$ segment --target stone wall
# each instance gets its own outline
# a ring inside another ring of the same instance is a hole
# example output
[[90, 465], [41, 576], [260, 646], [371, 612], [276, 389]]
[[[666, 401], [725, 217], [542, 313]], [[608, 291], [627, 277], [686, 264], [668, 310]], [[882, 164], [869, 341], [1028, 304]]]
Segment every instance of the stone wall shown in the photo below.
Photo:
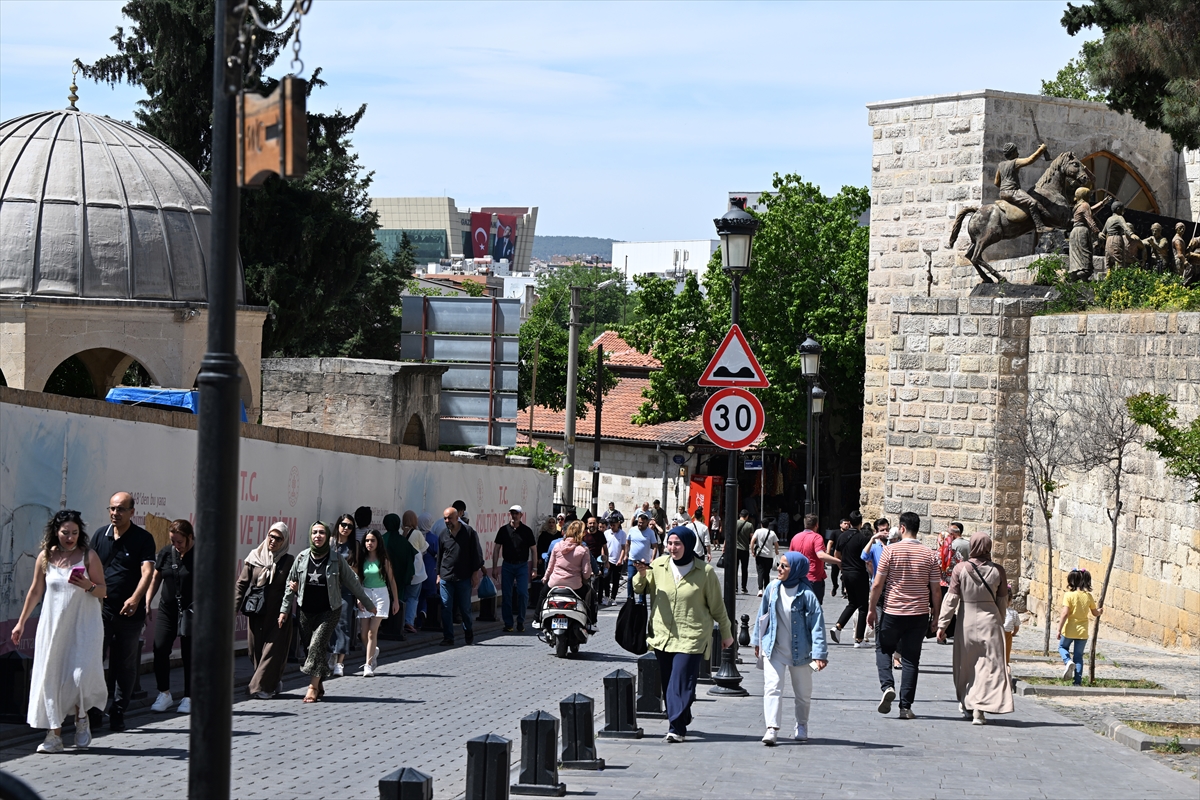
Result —
[[[667, 511], [673, 516], [675, 505], [675, 488], [678, 481], [679, 505], [686, 505], [689, 485], [687, 477], [679, 477], [678, 467], [670, 461], [675, 452], [656, 451], [654, 447], [618, 444], [605, 440], [602, 446], [600, 476], [599, 507], [602, 511], [610, 501], [629, 519], [633, 511], [643, 503], [662, 498], [663, 465], [666, 460], [668, 483]], [[592, 441], [579, 438], [577, 442], [577, 459], [579, 463], [575, 475], [575, 490], [580, 508], [590, 507], [592, 480]], [[565, 446], [561, 437], [536, 437], [535, 441], [562, 452]], [[559, 489], [561, 493], [562, 481], [560, 476]], [[688, 455], [680, 449], [679, 454]]]
[[[1200, 649], [1200, 505], [1190, 502], [1188, 486], [1166, 474], [1161, 458], [1138, 447], [1133, 453], [1123, 491], [1123, 512], [1119, 519], [1117, 555], [1103, 621], [1106, 635], [1144, 640], [1170, 647]], [[1142, 313], [1035, 316], [1030, 330], [1028, 367], [1031, 391], [1048, 391], [1054, 403], [1067, 404], [1088, 391], [1096, 376], [1115, 376], [1126, 393], [1147, 391], [1166, 394], [1176, 406], [1184, 422], [1200, 416], [1200, 313]], [[1111, 529], [1107, 513], [1114, 499], [1099, 470], [1088, 474], [1065, 473], [1065, 487], [1055, 500], [1052, 533], [1055, 538], [1056, 599], [1065, 588], [1066, 574], [1073, 568], [1088, 568], [1094, 577], [1093, 588], [1098, 592], [1110, 551]], [[1022, 584], [1028, 588], [1030, 610], [1044, 614], [1046, 550], [1044, 532], [1036, 499], [1030, 491], [1025, 498], [1026, 532]]]
[[377, 360], [333, 358], [309, 359], [270, 359], [262, 361], [263, 381], [263, 425], [376, 440], [384, 443], [413, 445], [423, 450], [437, 450], [439, 445], [441, 375], [447, 370], [444, 365], [402, 363]]
[[1039, 301], [996, 298], [897, 296], [891, 298], [886, 380], [868, 388], [864, 415], [872, 448], [864, 457], [862, 509], [865, 516], [896, 516], [905, 510], [920, 514], [924, 533], [932, 534], [953, 521], [962, 521], [968, 534], [982, 529], [993, 537], [995, 558], [1014, 574], [1019, 573], [1024, 476], [1000, 474], [996, 468], [996, 420], [1006, 403], [1024, 403], [1026, 350], [1030, 315], [1041, 306]]

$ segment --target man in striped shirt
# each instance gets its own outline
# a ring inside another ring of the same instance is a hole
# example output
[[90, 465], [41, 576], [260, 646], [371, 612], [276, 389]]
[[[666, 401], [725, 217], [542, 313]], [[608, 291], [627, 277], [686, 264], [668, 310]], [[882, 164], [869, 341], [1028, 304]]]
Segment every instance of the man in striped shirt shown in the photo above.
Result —
[[889, 713], [896, 694], [891, 656], [898, 651], [902, 667], [899, 713], [901, 719], [915, 719], [911, 707], [914, 699], [923, 640], [930, 630], [931, 621], [938, 618], [941, 600], [940, 567], [936, 554], [916, 539], [920, 524], [920, 517], [912, 512], [903, 512], [899, 517], [900, 541], [883, 549], [872, 586], [868, 614], [868, 625], [875, 625], [876, 608], [882, 599], [883, 610], [877, 635], [876, 662], [883, 695], [877, 710], [883, 714]]

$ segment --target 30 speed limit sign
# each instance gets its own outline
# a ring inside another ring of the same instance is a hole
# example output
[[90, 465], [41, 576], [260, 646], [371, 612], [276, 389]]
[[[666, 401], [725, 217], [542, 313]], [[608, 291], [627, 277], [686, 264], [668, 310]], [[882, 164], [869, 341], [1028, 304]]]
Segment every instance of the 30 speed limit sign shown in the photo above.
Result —
[[726, 388], [713, 394], [705, 405], [702, 416], [705, 432], [713, 443], [725, 449], [737, 450], [752, 444], [760, 435], [764, 426], [764, 410], [759, 400], [752, 393], [740, 388]]

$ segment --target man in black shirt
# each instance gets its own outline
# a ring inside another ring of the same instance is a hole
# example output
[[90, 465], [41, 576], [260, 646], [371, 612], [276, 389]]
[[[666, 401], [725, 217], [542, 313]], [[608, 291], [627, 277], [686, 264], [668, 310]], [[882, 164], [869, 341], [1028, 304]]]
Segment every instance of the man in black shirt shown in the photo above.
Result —
[[861, 647], [864, 639], [871, 580], [861, 553], [871, 538], [870, 529], [863, 531], [861, 514], [854, 510], [846, 520], [847, 526], [837, 535], [834, 547], [834, 555], [841, 560], [841, 574], [843, 590], [847, 603], [835, 627], [830, 629], [830, 638], [836, 643], [840, 643], [839, 633], [855, 611], [859, 611], [855, 632], [855, 647]]
[[478, 585], [485, 564], [478, 535], [470, 526], [460, 520], [457, 509], [449, 506], [444, 512], [445, 529], [440, 533], [437, 559], [439, 588], [442, 605], [443, 638], [441, 646], [454, 646], [454, 631], [453, 624], [455, 608], [460, 611], [464, 632], [464, 640], [467, 645], [473, 644], [473, 628], [471, 606], [471, 597], [474, 587]]
[[156, 544], [151, 534], [133, 523], [134, 499], [130, 493], [118, 492], [111, 497], [108, 509], [111, 524], [94, 532], [90, 544], [104, 565], [107, 593], [102, 606], [105, 645], [109, 653], [108, 688], [110, 699], [110, 728], [114, 731], [125, 731], [125, 713], [131, 697], [140, 661], [138, 643], [146, 619], [145, 596], [152, 579], [156, 554]]
[[[536, 543], [532, 530], [522, 522], [523, 510], [520, 505], [512, 505], [509, 510], [511, 521], [497, 531], [493, 552], [492, 579], [500, 583], [502, 598], [502, 615], [505, 632], [512, 632], [514, 628], [514, 609], [516, 630], [523, 633], [526, 609], [528, 605], [529, 583], [534, 575], [536, 563], [529, 553]], [[497, 563], [503, 554], [503, 568], [498, 570]]]

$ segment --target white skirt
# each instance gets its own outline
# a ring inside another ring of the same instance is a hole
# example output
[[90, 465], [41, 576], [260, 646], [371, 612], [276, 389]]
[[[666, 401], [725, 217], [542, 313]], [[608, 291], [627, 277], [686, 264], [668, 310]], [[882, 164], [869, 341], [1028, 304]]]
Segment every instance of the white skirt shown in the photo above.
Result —
[[367, 619], [375, 617], [386, 619], [389, 615], [390, 608], [389, 593], [387, 587], [377, 588], [364, 587], [364, 591], [372, 600], [377, 608], [376, 613], [373, 614], [367, 611], [361, 610], [357, 610], [357, 618], [362, 619]]

